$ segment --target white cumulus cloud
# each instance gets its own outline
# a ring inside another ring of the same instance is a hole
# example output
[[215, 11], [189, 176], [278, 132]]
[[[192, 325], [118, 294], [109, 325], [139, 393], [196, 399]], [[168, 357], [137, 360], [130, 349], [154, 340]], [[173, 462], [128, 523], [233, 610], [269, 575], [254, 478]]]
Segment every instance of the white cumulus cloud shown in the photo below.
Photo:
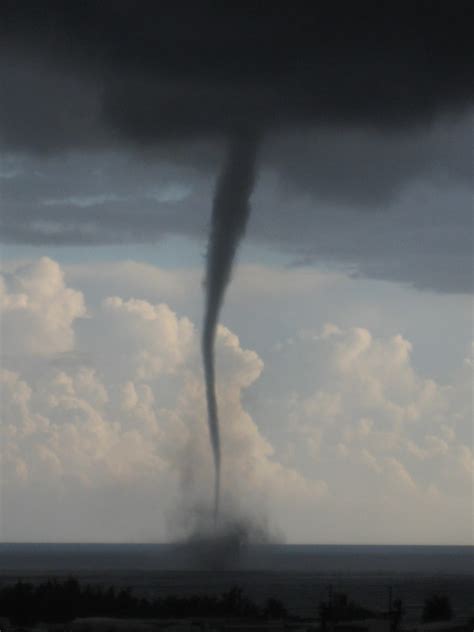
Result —
[[62, 269], [56, 262], [47, 257], [43, 257], [36, 262], [19, 267], [13, 271], [0, 275], [0, 312], [2, 319], [1, 342], [3, 354], [49, 354], [71, 350], [74, 346], [74, 320], [85, 315], [85, 306], [82, 293], [66, 286]]
[[[207, 427], [198, 330], [188, 318], [178, 316], [169, 305], [131, 298], [107, 297], [75, 327], [75, 320], [86, 313], [83, 295], [66, 286], [59, 264], [43, 259], [10, 272], [7, 311], [19, 302], [32, 312], [36, 328], [28, 331], [29, 343], [22, 346], [23, 354], [56, 353], [53, 363], [46, 358], [35, 372], [24, 362], [25, 371], [4, 367], [2, 374], [2, 409], [4, 428], [4, 497], [3, 536], [33, 539], [75, 538], [100, 539], [138, 537], [137, 513], [130, 512], [130, 492], [142, 499], [141, 514], [154, 538], [172, 537], [165, 530], [163, 516], [177, 529], [186, 532], [190, 525], [173, 523], [173, 517], [184, 509], [189, 521], [194, 508], [209, 505], [212, 498], [212, 464]], [[325, 482], [306, 476], [276, 460], [273, 446], [263, 435], [242, 403], [242, 392], [259, 378], [264, 365], [255, 351], [243, 349], [237, 336], [221, 325], [217, 336], [218, 396], [222, 422], [223, 480], [223, 506], [246, 515], [261, 513], [265, 504], [283, 512], [289, 501], [294, 506], [317, 502], [328, 492]], [[98, 494], [104, 496], [93, 523], [85, 521], [89, 505]], [[40, 501], [42, 509], [35, 522], [24, 522], [26, 507], [34, 508]], [[46, 328], [58, 335], [46, 344], [43, 334]], [[123, 492], [123, 505], [118, 509], [110, 506]], [[68, 336], [58, 340], [67, 323]], [[61, 362], [57, 352], [63, 352], [67, 362]], [[54, 330], [52, 312], [60, 315], [56, 321]], [[53, 310], [40, 309], [47, 301]], [[20, 318], [15, 326], [27, 326]]]
[[[184, 288], [196, 281], [190, 271], [167, 273], [148, 265], [136, 275], [135, 264], [106, 264], [101, 282], [93, 286], [93, 300], [89, 301], [86, 283], [79, 292], [59, 264], [44, 257], [35, 262], [11, 267], [1, 275], [3, 350], [1, 385], [3, 495], [2, 538], [22, 540], [143, 540], [171, 538], [189, 531], [200, 511], [212, 504], [212, 457], [210, 449], [200, 351], [200, 332], [186, 307]], [[265, 516], [291, 540], [325, 542], [466, 542], [469, 538], [473, 461], [471, 438], [472, 408], [472, 362], [465, 361], [451, 380], [442, 382], [420, 372], [413, 362], [414, 345], [402, 334], [380, 335], [368, 327], [329, 323], [323, 327], [293, 331], [292, 336], [259, 351], [246, 347], [232, 329], [219, 325], [216, 348], [218, 399], [221, 420], [224, 509], [246, 516]], [[257, 267], [251, 293], [258, 288], [260, 302], [276, 305], [276, 286], [272, 283], [266, 296], [264, 283], [275, 276], [267, 272], [259, 284]], [[326, 285], [318, 276], [315, 283], [305, 271], [301, 292]], [[292, 286], [286, 295], [297, 296], [290, 272], [281, 279]], [[81, 279], [87, 277], [88, 267], [81, 267]], [[125, 275], [123, 295], [120, 291], [121, 274]]]

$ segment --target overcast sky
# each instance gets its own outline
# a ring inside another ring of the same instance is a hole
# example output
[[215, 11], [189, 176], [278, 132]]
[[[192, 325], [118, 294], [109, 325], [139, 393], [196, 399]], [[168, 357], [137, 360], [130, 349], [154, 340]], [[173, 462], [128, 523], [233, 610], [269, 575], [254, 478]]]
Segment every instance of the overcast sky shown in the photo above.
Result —
[[293, 542], [394, 543], [469, 543], [472, 537], [472, 130], [473, 120], [471, 14], [469, 3], [419, 3], [389, 8], [363, 2], [342, 13], [335, 7], [243, 11], [160, 3], [150, 14], [127, 2], [75, 5], [66, 11], [62, 3], [46, 2], [40, 13], [33, 3], [6, 3], [2, 10], [0, 81], [8, 88], [0, 106], [2, 378], [2, 494], [0, 537], [5, 540], [92, 541], [163, 541], [191, 532], [200, 510], [209, 506], [212, 472], [199, 344], [203, 308], [202, 281], [214, 186], [230, 138], [251, 131], [261, 138], [250, 221], [223, 310], [217, 344], [217, 382], [222, 421], [223, 505], [227, 513], [266, 524], [270, 533]]

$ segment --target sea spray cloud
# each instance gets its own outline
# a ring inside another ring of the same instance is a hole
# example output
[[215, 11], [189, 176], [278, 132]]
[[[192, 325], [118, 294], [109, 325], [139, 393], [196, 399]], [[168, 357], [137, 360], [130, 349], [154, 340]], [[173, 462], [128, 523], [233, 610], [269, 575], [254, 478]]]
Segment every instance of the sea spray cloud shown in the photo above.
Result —
[[190, 502], [183, 504], [180, 512], [174, 514], [174, 531], [179, 533], [175, 548], [175, 558], [197, 568], [212, 569], [224, 569], [244, 567], [255, 554], [255, 550], [263, 545], [283, 543], [285, 538], [261, 507], [242, 506], [241, 498], [227, 488], [219, 508], [219, 521], [215, 524], [208, 503]]

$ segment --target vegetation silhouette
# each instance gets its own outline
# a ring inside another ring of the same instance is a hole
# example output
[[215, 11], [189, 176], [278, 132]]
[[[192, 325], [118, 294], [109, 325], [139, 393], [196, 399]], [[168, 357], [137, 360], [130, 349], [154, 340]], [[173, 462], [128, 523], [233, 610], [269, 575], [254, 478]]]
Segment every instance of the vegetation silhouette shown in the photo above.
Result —
[[328, 601], [322, 601], [319, 606], [319, 617], [322, 631], [327, 630], [330, 625], [342, 621], [351, 621], [367, 619], [375, 616], [374, 612], [356, 603], [349, 600], [347, 595], [343, 593], [330, 594]]
[[275, 599], [269, 599], [262, 608], [245, 596], [241, 588], [235, 587], [219, 595], [168, 596], [149, 599], [134, 596], [129, 588], [118, 590], [112, 587], [81, 585], [74, 577], [64, 581], [50, 580], [37, 585], [20, 581], [13, 585], [0, 587], [0, 617], [6, 617], [16, 625], [33, 625], [39, 622], [66, 622], [81, 617], [139, 618], [144, 619], [166, 618], [181, 619], [192, 617], [223, 618], [282, 619], [288, 617], [288, 613], [283, 604]]
[[426, 623], [438, 621], [446, 621], [452, 619], [454, 614], [450, 600], [448, 596], [436, 593], [434, 593], [425, 599], [422, 615], [422, 621]]
[[322, 632], [332, 628], [336, 623], [352, 621], [357, 621], [375, 618], [389, 618], [390, 622], [390, 631], [395, 632], [399, 629], [404, 613], [403, 605], [401, 599], [394, 600], [387, 612], [377, 612], [369, 609], [355, 602], [351, 601], [345, 593], [338, 593], [332, 594], [331, 588], [328, 599], [320, 602], [318, 612]]

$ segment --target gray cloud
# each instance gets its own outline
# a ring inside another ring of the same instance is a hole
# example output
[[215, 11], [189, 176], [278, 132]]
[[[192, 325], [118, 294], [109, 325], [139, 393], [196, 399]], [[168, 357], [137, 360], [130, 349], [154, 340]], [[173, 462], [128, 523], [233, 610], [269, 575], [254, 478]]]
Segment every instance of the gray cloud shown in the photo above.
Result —
[[[274, 140], [276, 148], [270, 142], [263, 150], [261, 161], [263, 165], [252, 203], [254, 210], [247, 233], [250, 243], [265, 245], [286, 253], [294, 263], [327, 262], [348, 267], [355, 274], [398, 281], [444, 292], [470, 292], [472, 288], [471, 262], [472, 254], [472, 183], [467, 179], [470, 119], [432, 131], [428, 144], [432, 147], [404, 181], [389, 185], [384, 195], [380, 191], [371, 198], [370, 184], [381, 173], [391, 173], [392, 158], [387, 157], [386, 146], [363, 136], [366, 147], [372, 147], [370, 161], [354, 161], [355, 176], [351, 178], [349, 153], [355, 149], [352, 141], [339, 143], [339, 163], [347, 168], [339, 173], [323, 161], [324, 147], [331, 147], [330, 138], [313, 150], [314, 156], [304, 175], [295, 166], [300, 151], [305, 152], [304, 141], [289, 137]], [[84, 244], [154, 243], [170, 233], [202, 240], [207, 232], [213, 184], [213, 155], [219, 157], [219, 148], [212, 150], [203, 146], [200, 152], [209, 159], [201, 161], [201, 169], [167, 160], [162, 155], [152, 162], [123, 152], [77, 153], [46, 160], [23, 157], [15, 162], [16, 175], [2, 179], [2, 204], [1, 233], [3, 242], [46, 246]], [[412, 137], [397, 142], [397, 153], [400, 163], [413, 161], [412, 148], [425, 144]], [[448, 138], [466, 157], [466, 163], [457, 159], [454, 149], [443, 153], [443, 138]], [[306, 165], [307, 151], [297, 164]], [[333, 186], [325, 185], [324, 177], [331, 181]], [[285, 155], [285, 146], [294, 149]]]
[[[222, 157], [222, 140], [229, 132], [249, 125], [265, 129], [260, 182], [254, 197], [254, 212], [248, 238], [286, 250], [297, 261], [330, 260], [353, 266], [358, 274], [387, 278], [445, 291], [470, 291], [470, 216], [472, 109], [470, 3], [410, 3], [410, 7], [364, 6], [275, 11], [220, 10], [205, 3], [201, 8], [159, 5], [148, 14], [126, 2], [93, 4], [65, 9], [61, 3], [48, 2], [40, 13], [30, 4], [6, 3], [2, 8], [4, 26], [0, 74], [6, 89], [0, 117], [0, 139], [6, 158], [17, 166], [3, 170], [1, 235], [4, 242], [42, 245], [153, 242], [171, 232], [200, 238], [207, 228], [213, 178]], [[190, 193], [167, 200], [162, 191], [173, 185]]]
[[[71, 8], [50, 0], [38, 12], [36, 4], [7, 2], [2, 5], [2, 51], [11, 62], [11, 56], [35, 61], [36, 73], [11, 82], [14, 88], [6, 105], [9, 122], [5, 127], [8, 143], [14, 144], [31, 137], [31, 144], [40, 148], [39, 134], [43, 134], [42, 148], [51, 149], [69, 145], [73, 137], [79, 144], [96, 140], [75, 134], [90, 122], [85, 83], [101, 105], [97, 116], [110, 136], [122, 135], [133, 142], [145, 145], [164, 138], [223, 135], [249, 125], [262, 130], [284, 127], [298, 128], [312, 123], [342, 127], [361, 124], [376, 129], [398, 129], [427, 122], [440, 113], [463, 110], [472, 100], [471, 5], [465, 1], [452, 4], [415, 2], [406, 7], [372, 3], [339, 7], [331, 3], [300, 7], [274, 6], [272, 10], [256, 7], [217, 8], [212, 2], [197, 6], [161, 3], [146, 8], [131, 2], [89, 3]], [[15, 102], [28, 103], [27, 83], [50, 97], [35, 107], [29, 105], [30, 115], [48, 123], [60, 114], [56, 125], [35, 126], [35, 134], [24, 124], [15, 125], [23, 112], [11, 106]], [[65, 77], [62, 84], [38, 81], [38, 61]], [[76, 94], [71, 82], [75, 81], [83, 87]]]

